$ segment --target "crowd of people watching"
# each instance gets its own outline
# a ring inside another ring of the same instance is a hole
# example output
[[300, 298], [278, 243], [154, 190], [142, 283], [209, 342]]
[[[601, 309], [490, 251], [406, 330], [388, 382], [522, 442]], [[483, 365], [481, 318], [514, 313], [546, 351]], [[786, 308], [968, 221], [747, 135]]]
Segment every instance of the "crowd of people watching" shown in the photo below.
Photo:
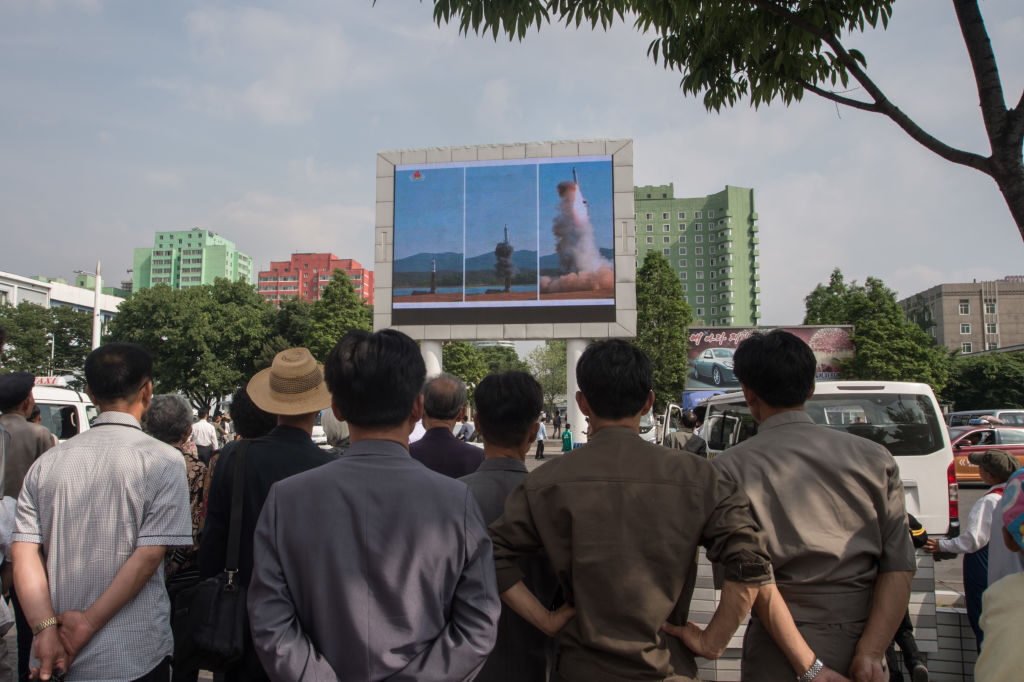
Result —
[[[112, 342], [90, 353], [84, 374], [99, 415], [89, 429], [57, 446], [47, 430], [32, 423], [32, 375], [16, 372], [0, 377], [0, 445], [4, 494], [18, 500], [3, 589], [9, 590], [17, 621], [19, 678], [192, 682], [200, 671], [173, 660], [172, 603], [186, 587], [226, 570], [232, 507], [240, 509], [237, 584], [247, 588], [248, 622], [241, 661], [221, 674], [226, 681], [292, 680], [679, 681], [698, 679], [698, 658], [720, 658], [749, 613], [740, 667], [742, 680], [888, 680], [894, 634], [909, 626], [907, 609], [916, 562], [898, 466], [884, 446], [815, 424], [803, 409], [814, 388], [815, 357], [805, 342], [783, 331], [752, 335], [734, 353], [734, 370], [758, 428], [757, 434], [710, 460], [693, 412], [662, 447], [639, 437], [640, 421], [654, 403], [652, 364], [639, 348], [621, 339], [595, 342], [578, 359], [576, 403], [589, 422], [589, 442], [528, 472], [528, 453], [543, 459], [543, 393], [533, 376], [515, 371], [492, 374], [475, 386], [471, 421], [466, 385], [448, 373], [428, 378], [418, 345], [399, 331], [346, 333], [321, 364], [303, 347], [283, 351], [232, 396], [230, 416], [197, 412], [179, 395], [153, 395], [153, 361], [146, 349]], [[983, 609], [968, 605], [981, 651], [975, 680], [1015, 680], [1015, 625], [1024, 593], [1022, 473], [1008, 454], [992, 449], [978, 458], [984, 480], [1000, 490], [985, 496], [960, 540], [920, 540], [927, 551], [976, 553], [999, 542], [1002, 574], [987, 574]], [[701, 547], [716, 569], [717, 608], [706, 624], [691, 621]], [[912, 637], [899, 640], [915, 682], [929, 679]], [[319, 418], [329, 447], [315, 445], [310, 435]]]

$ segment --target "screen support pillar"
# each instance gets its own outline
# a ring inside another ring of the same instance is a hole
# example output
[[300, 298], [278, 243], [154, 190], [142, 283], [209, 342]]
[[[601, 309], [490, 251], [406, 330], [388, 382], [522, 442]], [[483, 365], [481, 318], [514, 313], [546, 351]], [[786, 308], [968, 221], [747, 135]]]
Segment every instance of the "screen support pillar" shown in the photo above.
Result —
[[427, 377], [436, 376], [442, 372], [442, 345], [440, 341], [423, 340], [420, 343], [421, 354], [426, 366], [426, 373]]
[[566, 412], [567, 424], [571, 429], [574, 443], [587, 443], [587, 424], [586, 419], [579, 407], [576, 400], [576, 394], [579, 389], [575, 371], [578, 360], [590, 342], [586, 339], [568, 339], [566, 343], [567, 361], [566, 369], [567, 375], [567, 408]]

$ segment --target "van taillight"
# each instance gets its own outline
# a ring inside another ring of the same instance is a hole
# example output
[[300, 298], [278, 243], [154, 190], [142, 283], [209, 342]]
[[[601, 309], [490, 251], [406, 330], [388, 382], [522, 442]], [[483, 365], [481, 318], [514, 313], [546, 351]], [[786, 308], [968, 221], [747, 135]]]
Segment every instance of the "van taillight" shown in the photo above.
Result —
[[951, 524], [959, 518], [958, 495], [958, 486], [956, 477], [955, 461], [951, 462], [947, 470], [948, 493], [949, 507], [949, 515]]

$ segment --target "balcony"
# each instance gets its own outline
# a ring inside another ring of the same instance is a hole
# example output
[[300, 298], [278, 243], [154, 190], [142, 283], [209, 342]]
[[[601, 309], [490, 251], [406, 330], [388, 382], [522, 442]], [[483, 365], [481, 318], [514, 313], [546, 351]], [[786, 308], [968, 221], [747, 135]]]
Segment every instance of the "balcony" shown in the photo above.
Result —
[[759, 237], [755, 236], [754, 235], [751, 239], [751, 243], [754, 245], [758, 245], [759, 243]]

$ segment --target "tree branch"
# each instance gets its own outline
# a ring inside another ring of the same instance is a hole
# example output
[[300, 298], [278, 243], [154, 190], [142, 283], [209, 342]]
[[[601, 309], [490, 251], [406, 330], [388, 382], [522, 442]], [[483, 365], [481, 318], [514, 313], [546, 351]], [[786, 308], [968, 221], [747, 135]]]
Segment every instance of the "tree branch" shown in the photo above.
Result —
[[995, 55], [976, 0], [953, 0], [954, 8], [972, 67], [979, 95], [981, 111], [990, 141], [1000, 135], [1006, 122], [1006, 105]]
[[952, 147], [927, 132], [888, 99], [884, 93], [860, 67], [859, 63], [849, 54], [836, 35], [804, 20], [785, 7], [770, 0], [752, 0], [755, 4], [819, 38], [835, 52], [836, 56], [875, 101], [876, 111], [891, 119], [913, 139], [926, 148], [948, 161], [976, 169], [992, 176], [992, 165], [990, 159], [977, 154]]
[[806, 81], [801, 81], [801, 87], [821, 97], [853, 108], [876, 113], [882, 113], [877, 104], [844, 97], [836, 93], [822, 89]]

